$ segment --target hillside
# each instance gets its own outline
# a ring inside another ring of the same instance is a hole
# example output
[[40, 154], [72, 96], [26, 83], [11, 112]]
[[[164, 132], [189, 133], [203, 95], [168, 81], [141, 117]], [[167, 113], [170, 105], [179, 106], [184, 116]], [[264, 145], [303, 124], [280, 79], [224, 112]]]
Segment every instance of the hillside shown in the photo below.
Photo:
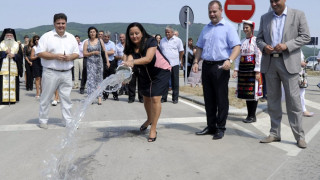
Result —
[[[99, 30], [107, 30], [113, 33], [117, 32], [120, 33], [125, 33], [127, 27], [129, 23], [114, 23], [92, 24], [82, 24], [73, 22], [69, 22], [67, 26], [67, 31], [75, 35], [79, 35], [82, 40], [87, 38], [87, 29], [91, 26], [95, 26]], [[31, 38], [34, 34], [41, 35], [48, 31], [53, 30], [53, 25], [45, 25], [27, 29], [16, 29], [17, 37], [18, 40], [23, 41], [23, 36], [28, 34]], [[156, 24], [146, 23], [142, 23], [148, 33], [151, 35], [160, 34], [164, 38], [164, 29], [168, 24]], [[190, 26], [189, 33], [189, 37], [193, 38], [195, 44], [201, 31], [205, 24], [195, 23]], [[181, 27], [181, 25], [173, 24], [169, 24], [170, 26], [179, 31], [179, 36], [184, 43], [186, 41], [185, 34], [186, 30]], [[319, 49], [314, 50], [312, 46], [304, 46], [302, 49], [306, 57], [313, 56], [315, 50], [315, 55], [319, 54], [318, 53]], [[241, 37], [244, 37], [243, 31]], [[257, 34], [257, 31], [254, 32]]]
[[[71, 22], [67, 24], [67, 31], [75, 35], [79, 35], [82, 39], [86, 39], [88, 35], [87, 34], [87, 30], [90, 26], [94, 26], [95, 27], [99, 30], [103, 30], [112, 32], [125, 33], [127, 27], [129, 23], [115, 23], [93, 24], [83, 24]], [[46, 32], [53, 29], [53, 25], [42, 25], [44, 26], [40, 26], [28, 29], [17, 29], [16, 31], [18, 40], [23, 41], [23, 36], [28, 34], [31, 38], [34, 34], [41, 35]], [[148, 33], [151, 35], [160, 34], [163, 38], [165, 27], [169, 24], [155, 24], [143, 23], [143, 25]], [[204, 24], [193, 24], [190, 28], [189, 32], [189, 36], [196, 40], [198, 38], [199, 34], [204, 26]], [[185, 29], [183, 29], [180, 25], [170, 24], [168, 25], [172, 26], [174, 29], [178, 30], [183, 41], [185, 41]]]

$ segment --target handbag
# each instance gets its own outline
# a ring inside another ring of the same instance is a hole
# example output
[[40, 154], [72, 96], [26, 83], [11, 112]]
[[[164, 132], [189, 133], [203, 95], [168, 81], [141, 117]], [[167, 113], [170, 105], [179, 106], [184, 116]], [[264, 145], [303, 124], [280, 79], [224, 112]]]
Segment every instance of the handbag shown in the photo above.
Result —
[[103, 63], [103, 67], [105, 67], [107, 62], [106, 58], [106, 54], [103, 48], [102, 49], [102, 45], [100, 39], [98, 39], [100, 44], [101, 58], [102, 56]]
[[301, 88], [307, 88], [308, 86], [307, 79], [307, 75], [304, 71], [302, 74], [299, 74], [299, 80], [298, 81], [300, 89]]
[[164, 56], [159, 47], [157, 47], [156, 54], [156, 61], [154, 66], [158, 68], [166, 70], [170, 70], [171, 72], [171, 68], [172, 68], [168, 59]]
[[102, 45], [100, 39], [98, 39], [100, 44], [100, 49], [101, 55], [103, 62], [103, 77], [106, 77], [108, 73], [107, 71], [108, 69], [107, 65], [106, 54], [103, 48], [102, 49]]
[[[189, 52], [188, 53], [188, 63], [192, 65], [194, 60], [194, 56]], [[186, 51], [183, 56], [184, 63], [186, 58], [184, 57], [186, 57], [185, 53], [186, 55]]]

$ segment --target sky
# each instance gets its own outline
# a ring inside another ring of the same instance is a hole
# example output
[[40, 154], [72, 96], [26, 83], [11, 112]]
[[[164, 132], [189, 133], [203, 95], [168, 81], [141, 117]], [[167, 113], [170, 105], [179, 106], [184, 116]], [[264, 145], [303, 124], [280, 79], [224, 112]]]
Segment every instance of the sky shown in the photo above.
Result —
[[[201, 23], [205, 24], [209, 23], [208, 12], [207, 8], [209, 0], [92, 0], [78, 0], [74, 1], [68, 0], [56, 0], [52, 1], [40, 0], [10, 0], [1, 3], [2, 7], [0, 13], [0, 29], [9, 28], [21, 28], [26, 29], [43, 25], [51, 25], [53, 22], [53, 14], [63, 12], [68, 16], [68, 22], [75, 22], [85, 24], [107, 23], [120, 22], [128, 23], [133, 22], [164, 24], [180, 24], [179, 19], [179, 12], [184, 5], [190, 6], [194, 14], [194, 23]], [[286, 6], [304, 11], [308, 22], [311, 37], [320, 37], [320, 28], [318, 7], [320, 6], [320, 0], [308, 0], [304, 1], [296, 0], [286, 0]], [[257, 30], [259, 27], [260, 16], [268, 11], [270, 0], [255, 0], [255, 12], [251, 19], [257, 24]], [[224, 5], [226, 0], [219, 1]], [[227, 19], [223, 9], [223, 17]], [[233, 23], [237, 29], [237, 23]]]

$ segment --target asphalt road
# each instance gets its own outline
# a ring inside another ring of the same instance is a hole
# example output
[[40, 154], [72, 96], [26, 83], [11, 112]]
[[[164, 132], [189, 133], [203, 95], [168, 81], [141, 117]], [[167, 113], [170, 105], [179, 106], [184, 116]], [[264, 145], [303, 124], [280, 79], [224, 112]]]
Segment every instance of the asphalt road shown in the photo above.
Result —
[[[43, 130], [38, 127], [38, 116], [39, 102], [34, 98], [35, 92], [25, 91], [24, 83], [21, 83], [21, 101], [15, 105], [7, 106], [0, 106], [0, 179], [13, 180], [28, 179], [32, 180], [49, 179], [59, 179], [56, 174], [60, 174], [60, 179], [129, 180], [156, 179], [188, 180], [201, 179], [209, 180], [216, 179], [298, 179], [320, 179], [320, 100], [320, 90], [314, 85], [310, 85], [306, 92], [307, 106], [308, 110], [315, 112], [315, 117], [303, 118], [303, 126], [305, 130], [308, 148], [303, 150], [297, 147], [287, 120], [285, 105], [283, 105], [284, 114], [282, 125], [282, 142], [267, 144], [260, 144], [259, 139], [267, 135], [270, 127], [269, 117], [266, 111], [259, 114], [257, 123], [248, 124], [242, 123], [243, 116], [229, 115], [225, 137], [221, 140], [216, 141], [212, 140], [212, 136], [197, 136], [193, 134], [206, 126], [206, 121], [204, 107], [181, 98], [178, 104], [168, 102], [162, 104], [162, 111], [158, 127], [158, 137], [154, 143], [147, 143], [148, 131], [142, 134], [139, 130], [140, 125], [146, 120], [146, 116], [143, 105], [137, 101], [132, 104], [127, 104], [127, 96], [122, 95], [118, 102], [109, 99], [103, 102], [102, 106], [90, 105], [82, 122], [71, 139], [67, 138], [68, 128], [62, 127], [60, 105], [50, 108], [49, 130]], [[75, 109], [84, 96], [73, 90], [71, 97]], [[72, 142], [68, 148], [61, 149], [64, 140]], [[310, 81], [316, 82], [320, 79], [310, 77]], [[61, 160], [57, 169], [55, 160]], [[234, 84], [234, 80], [230, 80], [230, 85]], [[266, 107], [265, 103], [259, 104]], [[239, 111], [247, 111], [243, 109]]]

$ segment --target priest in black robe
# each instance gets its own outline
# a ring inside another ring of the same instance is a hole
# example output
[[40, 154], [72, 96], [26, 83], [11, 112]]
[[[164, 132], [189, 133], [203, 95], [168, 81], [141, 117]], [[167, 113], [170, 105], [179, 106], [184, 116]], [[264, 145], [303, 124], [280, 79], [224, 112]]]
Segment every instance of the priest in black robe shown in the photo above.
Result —
[[14, 29], [8, 28], [2, 32], [0, 40], [0, 104], [11, 104], [16, 103], [19, 99], [19, 76], [22, 77], [23, 71], [23, 54], [21, 46], [17, 42], [16, 35]]

